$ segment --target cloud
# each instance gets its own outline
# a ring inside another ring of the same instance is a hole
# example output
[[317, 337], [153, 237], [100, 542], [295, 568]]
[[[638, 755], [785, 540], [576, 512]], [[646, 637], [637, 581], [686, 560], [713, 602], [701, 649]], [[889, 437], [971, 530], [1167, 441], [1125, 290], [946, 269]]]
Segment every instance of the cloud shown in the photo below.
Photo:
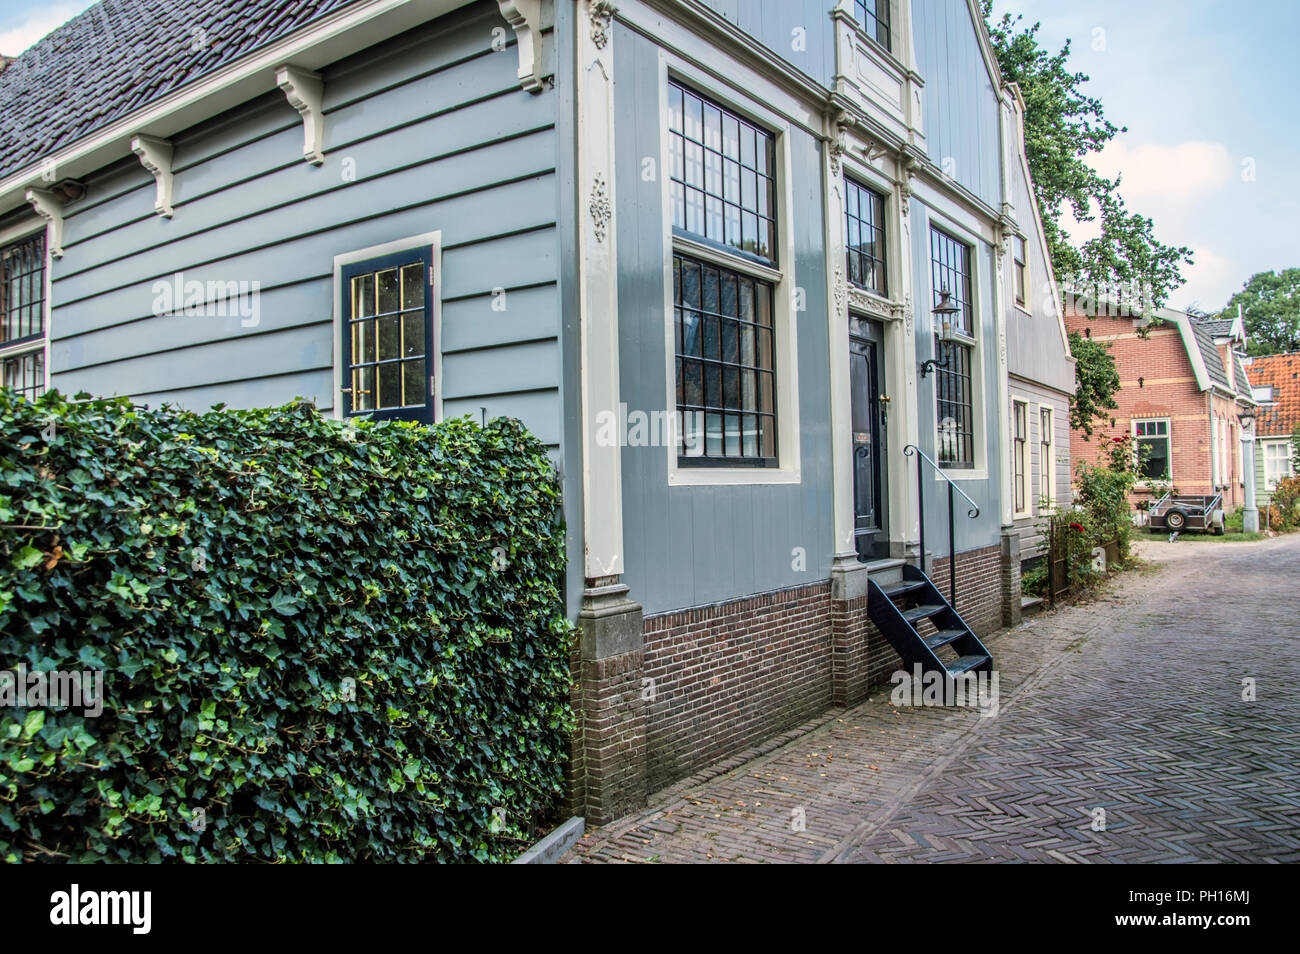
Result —
[[0, 55], [17, 56], [54, 30], [90, 6], [93, 0], [78, 0], [78, 2], [60, 3], [43, 7], [34, 6], [10, 21], [10, 25], [0, 32]]
[[1190, 141], [1172, 146], [1145, 144], [1131, 147], [1114, 139], [1092, 161], [1098, 172], [1109, 178], [1122, 177], [1121, 194], [1130, 201], [1156, 198], [1178, 200], [1195, 198], [1228, 185], [1239, 174], [1239, 165], [1224, 144], [1210, 141]]
[[1242, 283], [1240, 265], [1235, 261], [1207, 246], [1192, 246], [1194, 265], [1183, 267], [1182, 272], [1187, 283], [1175, 292], [1175, 298], [1186, 305], [1197, 304], [1205, 310], [1216, 311], [1224, 306], [1233, 293], [1239, 289]]

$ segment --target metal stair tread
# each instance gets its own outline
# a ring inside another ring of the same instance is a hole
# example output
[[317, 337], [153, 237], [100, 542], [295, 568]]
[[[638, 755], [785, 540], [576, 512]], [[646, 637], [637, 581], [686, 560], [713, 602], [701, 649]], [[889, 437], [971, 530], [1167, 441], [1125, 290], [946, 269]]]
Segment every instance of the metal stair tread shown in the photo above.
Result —
[[926, 584], [920, 581], [907, 581], [884, 589], [884, 594], [892, 600], [902, 595], [925, 588]]
[[946, 604], [924, 604], [902, 612], [903, 617], [910, 623], [914, 624], [919, 621], [936, 615], [947, 609]]
[[950, 643], [967, 634], [965, 629], [946, 629], [924, 638], [924, 642], [929, 649], [933, 650]]
[[992, 657], [981, 654], [979, 655], [973, 655], [963, 656], [953, 662], [946, 664], [946, 668], [949, 673], [954, 675], [963, 673], [989, 660]]

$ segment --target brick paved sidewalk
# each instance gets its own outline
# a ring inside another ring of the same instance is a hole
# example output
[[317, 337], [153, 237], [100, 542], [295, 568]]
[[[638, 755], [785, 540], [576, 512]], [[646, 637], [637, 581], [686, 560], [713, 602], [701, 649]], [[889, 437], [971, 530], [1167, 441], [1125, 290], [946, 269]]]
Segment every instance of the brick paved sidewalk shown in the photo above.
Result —
[[[1287, 582], [1300, 578], [1300, 535], [1251, 544], [1182, 540], [1174, 544], [1144, 542], [1142, 549], [1156, 566], [1123, 576], [1090, 602], [1042, 616], [991, 640], [1000, 675], [1001, 706], [996, 718], [982, 718], [974, 710], [893, 707], [886, 687], [852, 710], [837, 712], [655, 796], [650, 809], [591, 833], [564, 858], [571, 862], [826, 862], [1063, 861], [1067, 862], [1300, 861], [1300, 656], [1300, 594]], [[1258, 701], [1242, 702], [1242, 677], [1257, 679]], [[1100, 809], [1105, 812], [1105, 830], [1093, 831]]]

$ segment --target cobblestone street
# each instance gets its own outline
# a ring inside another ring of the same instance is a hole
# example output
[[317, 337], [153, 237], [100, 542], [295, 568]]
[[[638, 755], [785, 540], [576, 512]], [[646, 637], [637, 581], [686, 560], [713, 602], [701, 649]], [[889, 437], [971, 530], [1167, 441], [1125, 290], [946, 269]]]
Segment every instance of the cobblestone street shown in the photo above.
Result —
[[[653, 797], [649, 810], [588, 834], [563, 860], [571, 862], [1195, 862], [1300, 862], [1300, 534], [1256, 543], [1144, 539], [1139, 547], [1150, 566], [1120, 577], [1089, 602], [1041, 616], [990, 640], [1000, 676], [1000, 711], [988, 719], [970, 709], [894, 708], [886, 685], [859, 707], [829, 712], [820, 720]], [[1244, 678], [1256, 680], [1257, 701], [1242, 701]]]

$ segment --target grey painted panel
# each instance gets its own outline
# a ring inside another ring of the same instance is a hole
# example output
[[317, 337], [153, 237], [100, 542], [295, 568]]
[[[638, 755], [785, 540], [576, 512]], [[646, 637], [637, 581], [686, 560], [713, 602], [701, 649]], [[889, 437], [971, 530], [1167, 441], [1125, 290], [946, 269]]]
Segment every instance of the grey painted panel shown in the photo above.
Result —
[[496, 346], [512, 342], [557, 337], [560, 331], [560, 316], [555, 287], [551, 284], [512, 291], [503, 290], [501, 295], [483, 295], [443, 302], [441, 352], [448, 353]]
[[[816, 140], [796, 130], [791, 143], [795, 246], [795, 281], [807, 293], [807, 310], [798, 316], [799, 429], [802, 485], [668, 486], [666, 449], [662, 447], [627, 447], [623, 453], [625, 580], [647, 613], [715, 602], [788, 586], [813, 583], [829, 576], [832, 540], [829, 460], [825, 270], [822, 247], [820, 150]], [[664, 411], [667, 361], [665, 344], [664, 231], [659, 184], [640, 179], [640, 156], [659, 154], [658, 112], [637, 105], [658, 100], [658, 69], [654, 44], [642, 37], [621, 37], [616, 79], [616, 110], [627, 119], [618, 132], [616, 157], [620, 208], [637, 212], [618, 216], [620, 370], [622, 395], [630, 410]], [[795, 547], [805, 548], [807, 565], [803, 572], [792, 567]]]
[[453, 357], [444, 356], [443, 389], [444, 401], [489, 393], [504, 393], [556, 387], [559, 381], [559, 355], [555, 341], [543, 341], [457, 354]]
[[706, 5], [773, 52], [825, 85], [830, 86], [834, 70], [833, 30], [830, 14], [835, 5], [834, 0], [700, 0]]
[[497, 417], [512, 417], [521, 420], [541, 442], [550, 446], [559, 446], [560, 438], [559, 420], [561, 415], [558, 394], [553, 390], [512, 394], [487, 394], [444, 402], [444, 418], [449, 419], [468, 415], [476, 421], [482, 420], [482, 408], [487, 407], [486, 417], [490, 419]]
[[[546, 130], [513, 142], [500, 143], [308, 198], [293, 205], [233, 221], [222, 218], [222, 209], [238, 202], [222, 193], [200, 201], [211, 208], [212, 224], [188, 242], [181, 239], [77, 272], [62, 273], [55, 287], [57, 300], [69, 303], [125, 285], [148, 282], [198, 264], [235, 262], [249, 250], [258, 255], [272, 245], [282, 248], [284, 239], [314, 234], [385, 211], [418, 204], [443, 205], [433, 213], [445, 218], [444, 241], [451, 244], [555, 222], [554, 184], [545, 166], [554, 156], [554, 133]], [[245, 268], [222, 264], [220, 279], [282, 281], [300, 277], [302, 266], [290, 273], [270, 272], [250, 262]], [[502, 207], [489, 218], [463, 213], [484, 198], [473, 193], [492, 188], [501, 192], [491, 200]], [[173, 221], [157, 218], [122, 229], [124, 243], [137, 228], [163, 235]], [[259, 193], [268, 186], [249, 184], [232, 192]], [[70, 264], [73, 269], [98, 260], [78, 255]], [[304, 165], [292, 173], [307, 176], [315, 172]]]
[[[334, 255], [442, 228], [444, 245], [444, 297], [461, 297], [489, 293], [497, 286], [508, 288], [554, 281], [557, 270], [553, 248], [554, 178], [547, 175], [336, 227], [300, 237], [295, 231], [299, 221], [290, 213], [267, 224], [281, 229], [281, 240], [262, 249], [213, 260], [204, 237], [194, 244], [178, 243], [166, 252], [171, 270], [142, 276], [133, 283], [116, 281], [114, 271], [98, 276], [115, 287], [110, 292], [89, 287], [89, 275], [82, 274], [82, 296], [73, 300], [56, 279], [52, 336], [59, 338], [153, 315], [156, 281], [172, 284], [179, 272], [187, 282], [259, 282], [263, 291], [290, 283], [330, 278]], [[315, 211], [322, 219], [330, 214], [327, 207]], [[347, 213], [336, 211], [336, 219], [344, 220]], [[330, 302], [327, 288], [321, 301]], [[145, 255], [141, 267], [153, 259]], [[503, 232], [522, 232], [498, 237]]]
[[1009, 304], [1007, 323], [1008, 370], [1066, 392], [1074, 392], [1074, 366], [1067, 360], [1068, 350], [1063, 340], [1052, 294], [1050, 272], [1033, 212], [1035, 199], [1018, 157], [1013, 161], [1010, 178], [1016, 219], [1026, 239], [1029, 269], [1029, 313], [1015, 305], [1011, 269], [1007, 271], [1006, 300]]
[[918, 68], [926, 83], [923, 95], [923, 117], [928, 151], [931, 159], [987, 203], [998, 209], [1001, 199], [999, 100], [980, 51], [976, 27], [965, 0], [926, 0], [912, 3], [913, 30]]

